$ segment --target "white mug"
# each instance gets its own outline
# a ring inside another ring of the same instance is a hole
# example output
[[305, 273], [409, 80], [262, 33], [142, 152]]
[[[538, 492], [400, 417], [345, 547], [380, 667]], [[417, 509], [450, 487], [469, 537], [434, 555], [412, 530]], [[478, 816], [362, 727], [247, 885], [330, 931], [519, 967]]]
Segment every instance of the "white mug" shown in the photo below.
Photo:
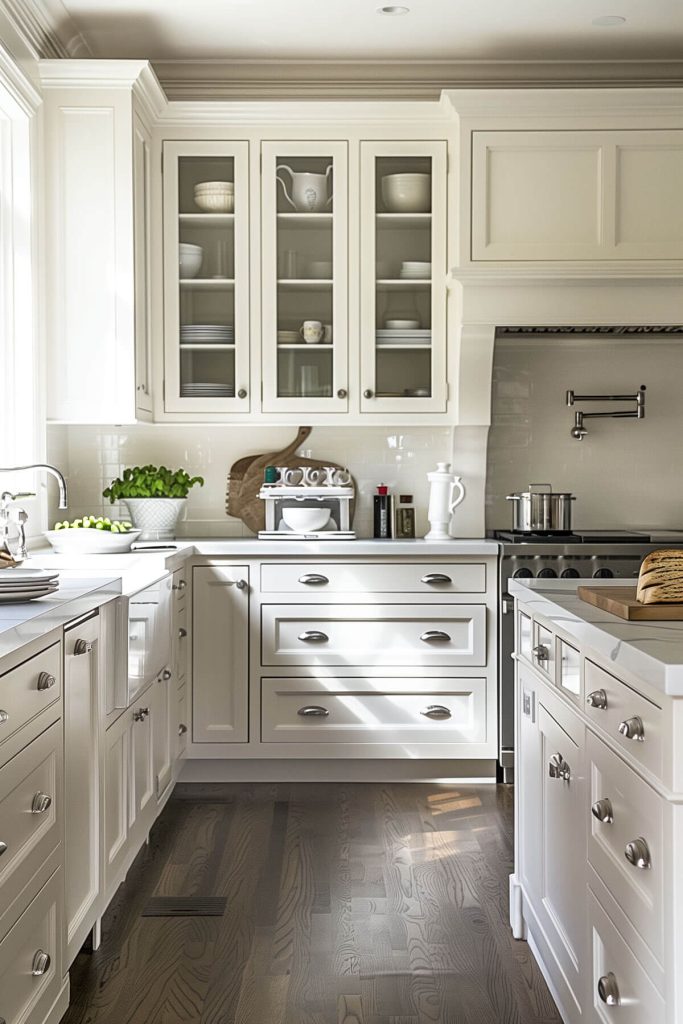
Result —
[[333, 338], [333, 332], [331, 324], [323, 324], [323, 339], [324, 343], [328, 344], [332, 342]]
[[303, 475], [303, 484], [309, 486], [314, 486], [320, 481], [321, 471], [315, 467], [300, 467]]
[[279, 482], [287, 486], [296, 486], [301, 482], [303, 474], [301, 469], [299, 468], [278, 467], [279, 478]]
[[316, 344], [321, 342], [324, 336], [325, 329], [321, 321], [315, 320], [306, 320], [299, 329], [299, 333], [303, 340], [308, 344]]
[[346, 469], [339, 469], [335, 471], [334, 478], [334, 486], [348, 486], [351, 482], [351, 473]]

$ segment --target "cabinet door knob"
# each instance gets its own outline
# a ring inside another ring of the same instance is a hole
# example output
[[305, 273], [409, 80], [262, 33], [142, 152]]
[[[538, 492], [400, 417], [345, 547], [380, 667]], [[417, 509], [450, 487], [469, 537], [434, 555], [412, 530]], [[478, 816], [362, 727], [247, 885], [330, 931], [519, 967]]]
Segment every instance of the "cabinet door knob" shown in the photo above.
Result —
[[297, 710], [297, 714], [302, 717], [325, 717], [329, 716], [329, 710], [323, 706], [305, 706]]
[[242, 579], [240, 579], [236, 581], [235, 585], [238, 590], [246, 590], [248, 586], [247, 582]]
[[608, 708], [608, 701], [606, 692], [604, 689], [600, 688], [588, 694], [586, 698], [586, 703], [590, 706], [597, 709], [604, 710]]
[[83, 639], [76, 639], [74, 646], [74, 655], [78, 656], [91, 653], [93, 649], [93, 643]]
[[550, 778], [558, 778], [563, 780], [569, 782], [571, 777], [571, 770], [569, 765], [564, 759], [560, 753], [554, 753], [549, 762], [549, 774]]
[[308, 630], [299, 634], [298, 638], [301, 642], [312, 643], [321, 643], [328, 642], [329, 638], [327, 634], [321, 631], [315, 630]]
[[644, 870], [651, 868], [651, 857], [648, 845], [646, 841], [642, 836], [636, 839], [627, 843], [625, 849], [624, 853], [627, 860], [630, 864], [639, 869]]
[[620, 722], [618, 729], [619, 733], [628, 739], [634, 739], [641, 742], [644, 740], [645, 732], [642, 720], [639, 716], [634, 716]]
[[365, 389], [363, 392], [363, 397], [366, 399], [372, 399], [374, 396], [374, 392], [370, 389]]
[[444, 631], [438, 630], [428, 630], [420, 635], [420, 640], [427, 643], [434, 642], [451, 642], [451, 636]]
[[178, 631], [178, 638], [181, 639], [185, 638], [187, 635], [187, 631], [184, 627], [180, 627]]
[[54, 675], [46, 672], [41, 672], [38, 677], [37, 688], [40, 692], [49, 689], [55, 685], [56, 679]]
[[0, 724], [4, 724], [8, 721], [10, 716], [9, 715], [7, 711], [0, 709]]
[[603, 823], [609, 824], [613, 823], [613, 810], [611, 802], [609, 798], [602, 798], [592, 804], [591, 811], [594, 817], [598, 820]]
[[172, 584], [172, 590], [182, 591], [187, 587], [186, 580], [180, 579], [177, 584]]
[[52, 798], [48, 795], [42, 792], [37, 792], [33, 798], [31, 808], [32, 813], [41, 814], [48, 810], [52, 803]]
[[188, 729], [187, 725], [183, 723], [180, 723], [178, 727], [178, 734], [181, 736], [187, 733]]
[[606, 975], [599, 978], [597, 988], [599, 997], [603, 1003], [612, 1006], [616, 1006], [620, 1004], [620, 1000], [619, 991], [615, 975], [611, 971]]
[[240, 388], [237, 393], [239, 399], [245, 399], [247, 396], [247, 390], [244, 388]]
[[51, 958], [49, 954], [39, 949], [34, 955], [32, 966], [32, 975], [35, 977], [43, 976], [47, 971], [51, 964]]
[[134, 721], [138, 722], [142, 722], [148, 717], [149, 713], [149, 707], [143, 707], [135, 711], [133, 715]]
[[346, 389], [344, 388], [339, 388], [337, 391], [337, 397], [340, 399], [344, 399], [347, 397], [348, 393]]
[[421, 710], [420, 714], [431, 719], [443, 720], [444, 719], [451, 719], [451, 712], [447, 707], [440, 705], [431, 705]]
[[172, 672], [168, 669], [164, 669], [162, 673], [162, 678], [165, 682], [166, 681], [170, 680], [172, 677]]
[[452, 581], [451, 577], [443, 573], [427, 573], [422, 577], [420, 582], [427, 585], [436, 584], [444, 584], [451, 583]]
[[316, 573], [307, 573], [300, 576], [298, 582], [302, 584], [314, 586], [329, 584], [329, 578], [322, 574]]
[[6, 843], [1, 841], [0, 842], [0, 856], [1, 856], [6, 852], [8, 848]]
[[538, 644], [532, 648], [532, 655], [536, 657], [539, 662], [549, 660], [549, 651], [547, 646], [543, 644]]

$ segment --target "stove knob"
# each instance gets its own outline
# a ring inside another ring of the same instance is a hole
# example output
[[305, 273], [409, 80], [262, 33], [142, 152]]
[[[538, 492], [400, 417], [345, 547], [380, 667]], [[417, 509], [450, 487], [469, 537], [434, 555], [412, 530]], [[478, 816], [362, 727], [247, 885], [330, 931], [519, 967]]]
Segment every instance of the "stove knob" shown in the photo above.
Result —
[[527, 568], [520, 568], [515, 570], [513, 574], [513, 578], [530, 578], [534, 575], [531, 570]]
[[548, 567], [540, 570], [538, 574], [538, 578], [557, 578], [557, 574], [556, 570]]
[[569, 567], [563, 570], [560, 574], [561, 578], [579, 578], [580, 575], [577, 569]]
[[593, 578], [601, 579], [612, 578], [615, 576], [612, 570], [608, 568], [598, 568], [593, 574]]

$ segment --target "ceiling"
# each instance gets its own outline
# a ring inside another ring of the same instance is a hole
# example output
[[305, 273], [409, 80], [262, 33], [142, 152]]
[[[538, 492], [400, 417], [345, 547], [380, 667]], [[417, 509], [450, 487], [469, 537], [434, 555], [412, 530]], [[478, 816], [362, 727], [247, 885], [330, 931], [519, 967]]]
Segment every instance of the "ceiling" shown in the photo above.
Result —
[[[308, 61], [312, 60], [415, 61], [609, 61], [680, 60], [683, 49], [683, 0], [396, 0], [411, 8], [405, 16], [387, 16], [376, 13], [383, 0], [39, 0], [63, 38], [78, 39], [78, 54], [101, 58], [145, 58], [158, 61], [191, 60]], [[614, 27], [595, 26], [592, 20], [605, 15], [623, 17], [627, 21]]]

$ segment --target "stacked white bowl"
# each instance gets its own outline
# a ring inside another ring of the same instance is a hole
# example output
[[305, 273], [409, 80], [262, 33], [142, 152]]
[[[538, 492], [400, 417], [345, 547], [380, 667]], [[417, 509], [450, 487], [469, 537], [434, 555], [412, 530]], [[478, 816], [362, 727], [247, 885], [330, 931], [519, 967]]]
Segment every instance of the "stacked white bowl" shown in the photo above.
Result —
[[381, 183], [382, 198], [387, 211], [397, 213], [418, 213], [429, 212], [431, 208], [431, 178], [429, 174], [423, 173], [397, 173], [382, 177]]
[[234, 213], [234, 183], [227, 181], [211, 181], [197, 183], [194, 187], [194, 202], [203, 212], [216, 213]]
[[202, 264], [203, 256], [203, 248], [197, 245], [186, 243], [179, 243], [179, 273], [180, 279], [188, 279], [196, 277]]

